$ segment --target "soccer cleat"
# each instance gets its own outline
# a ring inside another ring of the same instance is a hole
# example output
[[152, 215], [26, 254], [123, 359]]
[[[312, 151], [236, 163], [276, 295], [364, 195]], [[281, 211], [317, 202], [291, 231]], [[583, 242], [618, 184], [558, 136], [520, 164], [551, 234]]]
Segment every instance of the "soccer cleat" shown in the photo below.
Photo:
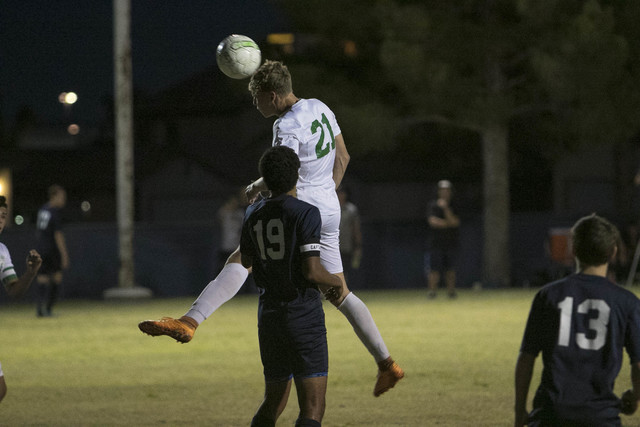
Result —
[[164, 317], [160, 320], [146, 320], [139, 323], [138, 326], [141, 331], [147, 334], [155, 337], [156, 336], [166, 335], [181, 343], [187, 343], [192, 339], [196, 329], [190, 325], [185, 321], [180, 319], [176, 319], [169, 317]]
[[377, 397], [394, 387], [397, 382], [404, 377], [404, 373], [397, 363], [393, 362], [387, 368], [378, 370], [377, 380], [375, 385], [373, 395]]

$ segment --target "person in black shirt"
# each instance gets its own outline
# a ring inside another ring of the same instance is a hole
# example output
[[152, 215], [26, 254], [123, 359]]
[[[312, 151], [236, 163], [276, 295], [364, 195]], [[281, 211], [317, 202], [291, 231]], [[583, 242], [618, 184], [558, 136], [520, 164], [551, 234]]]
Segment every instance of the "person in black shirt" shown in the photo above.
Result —
[[[619, 413], [631, 414], [636, 411], [640, 394], [640, 300], [631, 292], [606, 279], [607, 269], [617, 250], [618, 229], [603, 217], [592, 215], [579, 219], [572, 229], [572, 244], [577, 263], [577, 273], [544, 286], [535, 296], [530, 311], [516, 366], [515, 377], [515, 427], [526, 425], [539, 427], [548, 426], [621, 426]], [[623, 347], [627, 351], [631, 364], [632, 387], [619, 399], [612, 390], [623, 360]], [[542, 378], [533, 401], [533, 410], [527, 415], [526, 407], [528, 392], [536, 357], [541, 351], [543, 362]]]
[[66, 205], [67, 195], [65, 189], [58, 185], [52, 185], [48, 191], [49, 201], [38, 210], [36, 229], [36, 249], [41, 255], [43, 262], [36, 280], [38, 285], [37, 316], [51, 316], [53, 306], [57, 298], [58, 290], [63, 278], [63, 271], [69, 267], [69, 258], [64, 235], [62, 228], [61, 209]]
[[428, 295], [431, 299], [436, 297], [438, 285], [443, 274], [448, 296], [454, 299], [457, 295], [455, 290], [456, 282], [456, 269], [460, 220], [454, 212], [451, 204], [452, 194], [452, 186], [450, 181], [441, 179], [438, 183], [438, 190], [437, 199], [431, 202], [428, 207], [427, 214], [428, 223], [431, 229], [431, 247], [429, 252]]

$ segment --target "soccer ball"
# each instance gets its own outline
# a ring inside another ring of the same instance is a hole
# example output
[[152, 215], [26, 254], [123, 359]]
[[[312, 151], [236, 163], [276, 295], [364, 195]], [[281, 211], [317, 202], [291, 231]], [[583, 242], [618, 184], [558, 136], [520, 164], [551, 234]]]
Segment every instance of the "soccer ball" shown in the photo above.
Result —
[[224, 39], [217, 47], [216, 56], [217, 65], [224, 74], [234, 79], [242, 79], [251, 76], [261, 64], [261, 52], [257, 44], [249, 37], [242, 35], [232, 34]]

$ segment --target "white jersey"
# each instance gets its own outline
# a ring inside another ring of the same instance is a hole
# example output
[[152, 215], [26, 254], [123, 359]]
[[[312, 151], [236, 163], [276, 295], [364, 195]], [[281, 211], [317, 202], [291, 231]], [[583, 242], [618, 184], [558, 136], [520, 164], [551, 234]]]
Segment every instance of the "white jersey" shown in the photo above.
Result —
[[333, 170], [336, 154], [335, 136], [342, 134], [334, 114], [325, 104], [316, 99], [299, 99], [285, 114], [273, 123], [273, 146], [283, 145], [292, 148], [298, 156], [301, 164], [297, 186], [297, 198], [318, 207], [322, 218], [320, 259], [323, 265], [331, 273], [339, 273], [343, 271], [339, 250], [339, 238], [340, 206], [333, 178]]
[[274, 122], [273, 129], [273, 146], [283, 145], [291, 148], [298, 154], [301, 164], [297, 186], [298, 198], [315, 205], [322, 211], [335, 212], [340, 210], [335, 191], [335, 183], [333, 179], [333, 168], [336, 156], [335, 145], [335, 136], [340, 135], [341, 131], [334, 114], [324, 103], [316, 99], [299, 99], [288, 112]]
[[0, 243], [0, 282], [5, 283], [11, 278], [17, 277], [14, 267], [12, 263], [11, 257], [7, 247], [4, 244]]

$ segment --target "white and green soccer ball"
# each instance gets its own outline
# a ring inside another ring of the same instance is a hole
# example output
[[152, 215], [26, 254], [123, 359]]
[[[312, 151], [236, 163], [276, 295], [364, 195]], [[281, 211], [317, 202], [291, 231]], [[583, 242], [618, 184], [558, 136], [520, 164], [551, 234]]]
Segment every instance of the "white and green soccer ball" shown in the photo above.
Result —
[[232, 34], [221, 41], [217, 48], [216, 55], [217, 65], [224, 74], [233, 79], [241, 79], [249, 77], [255, 72], [260, 65], [261, 61], [261, 52], [259, 46], [249, 37], [242, 35]]

